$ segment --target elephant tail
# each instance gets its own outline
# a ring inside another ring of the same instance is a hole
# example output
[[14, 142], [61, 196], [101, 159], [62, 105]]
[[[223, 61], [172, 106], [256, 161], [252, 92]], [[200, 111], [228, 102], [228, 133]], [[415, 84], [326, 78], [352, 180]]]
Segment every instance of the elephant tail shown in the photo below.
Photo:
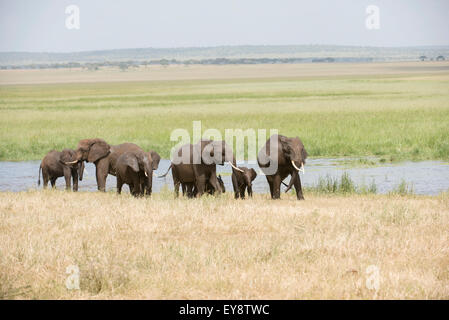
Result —
[[290, 185], [288, 185], [283, 182], [282, 183], [288, 188], [285, 190], [285, 194], [286, 193], [292, 188], [294, 184], [294, 179], [296, 178], [292, 177], [291, 178], [289, 184]]
[[38, 182], [37, 183], [39, 187], [40, 185], [40, 179], [42, 167], [42, 163], [39, 168]]
[[158, 178], [164, 178], [169, 172], [172, 168], [173, 164], [171, 164], [166, 173], [162, 175], [159, 175]]

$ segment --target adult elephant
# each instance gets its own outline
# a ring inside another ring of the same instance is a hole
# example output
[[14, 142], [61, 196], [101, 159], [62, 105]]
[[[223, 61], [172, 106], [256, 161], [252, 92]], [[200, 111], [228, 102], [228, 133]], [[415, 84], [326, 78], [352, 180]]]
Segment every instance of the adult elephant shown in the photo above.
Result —
[[99, 190], [104, 192], [105, 190], [107, 175], [110, 174], [116, 176], [116, 163], [119, 156], [126, 152], [130, 152], [143, 151], [140, 147], [132, 143], [126, 143], [110, 146], [105, 140], [99, 138], [85, 139], [79, 141], [76, 151], [76, 160], [65, 163], [68, 164], [84, 161], [94, 163], [96, 167], [96, 178], [98, 189]]
[[117, 160], [116, 166], [117, 180], [117, 193], [120, 194], [123, 184], [128, 184], [131, 194], [135, 196], [142, 196], [145, 194], [150, 197], [152, 190], [152, 185], [153, 167], [150, 153], [146, 153], [142, 151], [135, 151], [131, 152], [124, 152]]
[[175, 158], [172, 163], [165, 176], [171, 168], [172, 172], [175, 192], [175, 196], [179, 197], [179, 188], [181, 184], [186, 185], [193, 184], [196, 190], [195, 195], [200, 197], [206, 190], [207, 183], [217, 192], [220, 193], [224, 192], [218, 180], [216, 173], [216, 165], [224, 165], [225, 162], [229, 162], [234, 169], [241, 170], [236, 167], [236, 161], [231, 148], [223, 141], [214, 141], [204, 139], [194, 145], [188, 144], [181, 146], [175, 153]]
[[295, 188], [298, 201], [299, 200], [304, 200], [300, 178], [299, 171], [304, 171], [305, 162], [308, 155], [301, 140], [298, 137], [290, 138], [280, 135], [272, 135], [267, 141], [265, 145], [260, 151], [258, 155], [258, 163], [262, 171], [265, 175], [270, 188], [270, 192], [272, 199], [280, 199], [280, 186], [283, 180], [289, 175], [291, 175], [291, 179], [289, 189], [293, 185]]

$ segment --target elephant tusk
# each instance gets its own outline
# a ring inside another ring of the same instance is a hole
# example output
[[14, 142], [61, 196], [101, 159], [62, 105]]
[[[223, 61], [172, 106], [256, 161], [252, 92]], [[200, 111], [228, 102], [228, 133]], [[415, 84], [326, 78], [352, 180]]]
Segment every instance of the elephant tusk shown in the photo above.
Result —
[[146, 177], [148, 177], [148, 175], [146, 171], [144, 172]]
[[305, 174], [305, 170], [304, 163], [301, 164], [302, 173]]
[[301, 171], [302, 170], [298, 168], [295, 164], [293, 160], [291, 160], [291, 162], [293, 166], [297, 171]]
[[74, 160], [76, 161], [66, 162], [64, 163], [68, 165], [69, 164], [74, 164], [78, 162], [78, 160]]
[[243, 173], [244, 171], [233, 165], [232, 162], [229, 162], [232, 167], [233, 168], [238, 171]]

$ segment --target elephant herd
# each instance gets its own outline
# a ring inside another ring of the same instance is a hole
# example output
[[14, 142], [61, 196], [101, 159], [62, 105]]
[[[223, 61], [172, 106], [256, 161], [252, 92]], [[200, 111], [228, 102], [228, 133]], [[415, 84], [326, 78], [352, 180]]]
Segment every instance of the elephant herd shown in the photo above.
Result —
[[[40, 184], [41, 171], [45, 189], [50, 181], [53, 188], [58, 177], [65, 177], [66, 189], [71, 189], [71, 179], [73, 183], [73, 191], [78, 191], [78, 181], [83, 179], [84, 162], [90, 162], [95, 164], [98, 190], [105, 191], [106, 181], [108, 174], [116, 176], [117, 184], [117, 193], [120, 194], [123, 184], [128, 184], [131, 194], [135, 196], [151, 195], [154, 171], [158, 169], [160, 158], [159, 154], [153, 150], [146, 152], [136, 144], [130, 143], [125, 143], [117, 145], [110, 145], [103, 139], [96, 138], [80, 140], [76, 150], [65, 149], [60, 152], [52, 150], [45, 156], [40, 165], [38, 184]], [[216, 173], [216, 165], [223, 165], [228, 161], [232, 168], [232, 182], [235, 198], [245, 198], [245, 193], [252, 197], [252, 183], [258, 174], [253, 168], [237, 167], [235, 157], [231, 148], [223, 141], [217, 141], [202, 139], [196, 144], [187, 144], [182, 146], [175, 152], [170, 166], [165, 174], [159, 177], [165, 177], [171, 169], [174, 183], [175, 196], [179, 197], [179, 190], [181, 186], [182, 194], [190, 198], [199, 197], [205, 193], [213, 194], [226, 192], [223, 181]], [[280, 135], [274, 135], [269, 138], [264, 146], [260, 151], [257, 158], [260, 169], [266, 177], [269, 186], [272, 199], [280, 199], [280, 187], [286, 177], [291, 176], [287, 191], [294, 186], [298, 200], [304, 199], [300, 179], [299, 172], [304, 170], [307, 153], [302, 142], [298, 137], [290, 138]]]

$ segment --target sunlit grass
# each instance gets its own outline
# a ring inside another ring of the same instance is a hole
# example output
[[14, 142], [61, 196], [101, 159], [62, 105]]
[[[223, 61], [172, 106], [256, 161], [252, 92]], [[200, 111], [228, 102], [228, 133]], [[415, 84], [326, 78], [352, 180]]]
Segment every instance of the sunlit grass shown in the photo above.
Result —
[[223, 133], [226, 128], [278, 129], [281, 134], [301, 137], [311, 157], [355, 156], [377, 156], [388, 161], [411, 159], [449, 159], [449, 74], [441, 73], [419, 77], [415, 75], [395, 77], [363, 76], [299, 79], [292, 78], [172, 81], [17, 85], [0, 87], [0, 160], [18, 160], [41, 159], [50, 149], [75, 148], [80, 138], [101, 137], [110, 143], [134, 142], [147, 149], [156, 149], [165, 158], [169, 158], [169, 152], [175, 143], [169, 140], [171, 131], [179, 127], [192, 131], [192, 120], [202, 120], [203, 130], [214, 127]]
[[[136, 199], [128, 194], [118, 196], [114, 193], [84, 192], [77, 193], [49, 190], [0, 194], [0, 298], [55, 299], [123, 298], [138, 299], [420, 299], [449, 299], [449, 285], [447, 231], [449, 227], [449, 200], [447, 192], [437, 197], [384, 195], [329, 196], [307, 194], [307, 201], [297, 201], [293, 195], [284, 195], [281, 201], [270, 200], [268, 196], [256, 194], [253, 199], [234, 200], [231, 192], [218, 197], [204, 197], [200, 199], [173, 199], [173, 192], [165, 191], [155, 194], [149, 199]], [[80, 271], [80, 290], [67, 290], [65, 283], [67, 278], [66, 267], [76, 265]], [[367, 287], [366, 282], [371, 275], [366, 269], [372, 265], [378, 267], [380, 284], [377, 292]]]

